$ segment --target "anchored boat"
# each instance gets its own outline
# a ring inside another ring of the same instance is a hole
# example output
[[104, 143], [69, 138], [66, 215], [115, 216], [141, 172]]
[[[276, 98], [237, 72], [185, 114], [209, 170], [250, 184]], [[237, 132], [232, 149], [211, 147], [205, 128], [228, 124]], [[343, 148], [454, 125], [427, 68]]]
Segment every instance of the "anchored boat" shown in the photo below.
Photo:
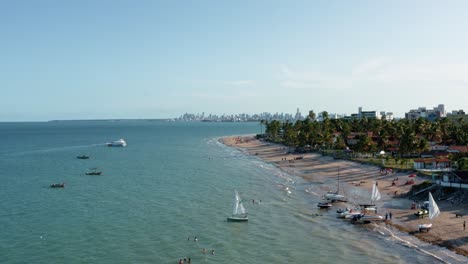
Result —
[[247, 212], [242, 203], [242, 201], [237, 191], [235, 191], [235, 195], [234, 202], [233, 212], [232, 216], [231, 216], [227, 218], [227, 221], [234, 222], [244, 222], [248, 221], [248, 219]]

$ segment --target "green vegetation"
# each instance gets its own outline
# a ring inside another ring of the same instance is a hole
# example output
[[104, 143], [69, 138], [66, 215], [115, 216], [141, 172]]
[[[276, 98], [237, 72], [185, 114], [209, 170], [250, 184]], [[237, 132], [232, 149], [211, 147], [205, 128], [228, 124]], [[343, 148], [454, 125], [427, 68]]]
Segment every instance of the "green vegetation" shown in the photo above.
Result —
[[[434, 142], [445, 145], [468, 145], [468, 123], [462, 119], [452, 120], [444, 118], [431, 122], [421, 118], [413, 121], [406, 119], [388, 121], [384, 119], [354, 119], [350, 120], [340, 119], [330, 119], [327, 112], [323, 112], [323, 121], [317, 121], [315, 113], [311, 110], [307, 119], [294, 122], [262, 121], [265, 126], [265, 138], [270, 141], [293, 147], [300, 151], [319, 150], [325, 154], [332, 155], [337, 158], [349, 157], [355, 159], [364, 159], [369, 163], [369, 159], [373, 159], [373, 163], [396, 168], [412, 168], [412, 158], [429, 149], [429, 142]], [[464, 155], [453, 155], [452, 160], [460, 160]], [[393, 155], [378, 156], [382, 150]]]

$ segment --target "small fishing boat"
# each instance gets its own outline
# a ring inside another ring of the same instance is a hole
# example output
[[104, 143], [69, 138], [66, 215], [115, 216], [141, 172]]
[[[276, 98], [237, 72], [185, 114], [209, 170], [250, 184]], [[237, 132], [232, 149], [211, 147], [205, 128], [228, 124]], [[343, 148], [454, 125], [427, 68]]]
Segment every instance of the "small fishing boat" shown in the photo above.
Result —
[[87, 172], [84, 174], [89, 175], [101, 175], [102, 172], [100, 171], [90, 171], [92, 172]]
[[51, 184], [50, 187], [53, 188], [64, 188], [65, 187], [65, 183], [53, 183], [55, 184]]
[[83, 155], [79, 156], [76, 157], [79, 159], [89, 159], [89, 156]]
[[235, 191], [234, 203], [233, 212], [232, 216], [228, 217], [227, 216], [227, 221], [230, 222], [244, 222], [248, 221], [248, 219], [247, 212], [242, 203], [242, 201], [237, 191]]
[[328, 208], [332, 207], [332, 204], [329, 202], [319, 202], [317, 206], [322, 209]]

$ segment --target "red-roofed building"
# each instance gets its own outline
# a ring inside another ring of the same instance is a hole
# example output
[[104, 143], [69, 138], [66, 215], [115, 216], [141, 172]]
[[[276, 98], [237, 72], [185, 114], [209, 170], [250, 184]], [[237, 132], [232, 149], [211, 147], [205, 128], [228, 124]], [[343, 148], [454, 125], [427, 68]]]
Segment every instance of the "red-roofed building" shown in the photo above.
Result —
[[447, 152], [452, 153], [467, 153], [468, 151], [468, 146], [450, 146], [449, 148], [448, 146]]

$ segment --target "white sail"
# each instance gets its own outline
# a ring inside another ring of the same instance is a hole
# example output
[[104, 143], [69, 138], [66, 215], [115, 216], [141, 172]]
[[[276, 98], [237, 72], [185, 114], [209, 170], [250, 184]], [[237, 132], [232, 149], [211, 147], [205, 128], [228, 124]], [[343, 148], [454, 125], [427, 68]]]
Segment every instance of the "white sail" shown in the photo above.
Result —
[[375, 181], [372, 188], [372, 190], [371, 201], [374, 202], [381, 199], [381, 195], [377, 187], [377, 185]]
[[436, 217], [440, 214], [440, 211], [438, 206], [433, 198], [431, 193], [429, 191], [429, 219], [432, 219]]
[[247, 213], [242, 203], [242, 201], [237, 191], [235, 191], [235, 198], [233, 211], [233, 215], [238, 215]]

